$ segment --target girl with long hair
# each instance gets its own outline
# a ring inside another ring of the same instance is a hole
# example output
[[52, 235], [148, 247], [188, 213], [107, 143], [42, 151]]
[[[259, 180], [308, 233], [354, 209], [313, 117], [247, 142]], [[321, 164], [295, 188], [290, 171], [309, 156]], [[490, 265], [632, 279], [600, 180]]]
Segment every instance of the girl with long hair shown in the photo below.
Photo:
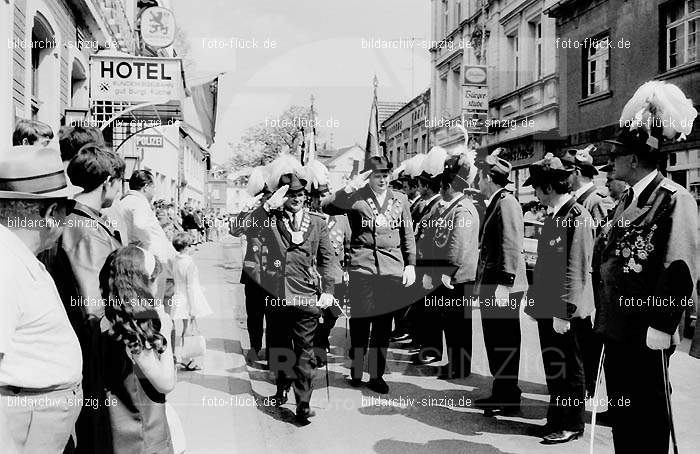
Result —
[[157, 277], [163, 267], [151, 253], [139, 247], [131, 245], [111, 252], [100, 274], [100, 286], [102, 295], [106, 303], [104, 320], [107, 335], [106, 350], [108, 356], [106, 376], [112, 431], [112, 442], [115, 454], [141, 452], [160, 454], [174, 453], [165, 411], [165, 395], [174, 389], [176, 382], [172, 351], [166, 343], [172, 328], [172, 322], [154, 296]]

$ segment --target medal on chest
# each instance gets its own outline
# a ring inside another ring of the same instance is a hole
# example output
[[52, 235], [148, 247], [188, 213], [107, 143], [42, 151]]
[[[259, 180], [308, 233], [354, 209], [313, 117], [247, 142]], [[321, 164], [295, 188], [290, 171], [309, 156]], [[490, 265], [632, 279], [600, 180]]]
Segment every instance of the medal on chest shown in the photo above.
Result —
[[304, 237], [310, 225], [310, 219], [308, 213], [304, 212], [299, 231], [292, 231], [290, 224], [289, 219], [285, 217], [283, 223], [284, 221], [285, 226], [291, 235], [291, 242], [296, 245], [301, 245], [304, 241]]

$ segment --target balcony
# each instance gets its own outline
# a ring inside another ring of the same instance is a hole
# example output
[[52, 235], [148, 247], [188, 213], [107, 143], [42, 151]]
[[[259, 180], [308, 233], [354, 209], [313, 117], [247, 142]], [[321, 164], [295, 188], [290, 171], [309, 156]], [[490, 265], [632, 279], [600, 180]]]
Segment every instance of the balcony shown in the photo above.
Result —
[[489, 103], [491, 118], [498, 119], [515, 119], [526, 116], [530, 117], [552, 109], [556, 109], [558, 102], [558, 76], [553, 73], [524, 86], [520, 87], [497, 98], [491, 100]]

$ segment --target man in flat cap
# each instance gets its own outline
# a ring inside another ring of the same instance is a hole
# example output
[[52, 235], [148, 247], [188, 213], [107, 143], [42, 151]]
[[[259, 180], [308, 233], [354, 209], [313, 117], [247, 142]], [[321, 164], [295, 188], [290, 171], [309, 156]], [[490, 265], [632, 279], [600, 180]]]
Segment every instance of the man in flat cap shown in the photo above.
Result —
[[589, 212], [570, 195], [571, 185], [569, 177], [573, 169], [565, 168], [559, 159], [548, 153], [545, 158], [532, 164], [530, 168], [530, 176], [523, 184], [532, 186], [539, 201], [548, 208], [537, 248], [537, 260], [533, 273], [533, 281], [528, 293], [528, 298], [532, 303], [525, 306], [525, 313], [537, 320], [539, 337], [546, 379], [550, 396], [547, 421], [542, 434], [544, 444], [564, 443], [581, 437], [584, 429], [585, 389], [583, 354], [584, 343], [591, 326], [590, 316], [594, 308], [591, 268], [594, 238], [593, 233], [593, 220]]
[[412, 285], [415, 280], [415, 270], [416, 250], [408, 199], [404, 194], [393, 191], [387, 187], [391, 168], [385, 157], [373, 157], [368, 160], [368, 168], [341, 190], [324, 200], [324, 211], [329, 214], [347, 214], [352, 232], [350, 246], [350, 298], [352, 306], [350, 325], [352, 366], [351, 371], [351, 385], [360, 387], [364, 363], [369, 341], [369, 388], [379, 393], [388, 393], [389, 388], [383, 378], [391, 328], [392, 315], [405, 301], [397, 301], [396, 295], [400, 295], [402, 288]]
[[[269, 399], [275, 405], [281, 405], [287, 402], [287, 391], [293, 383], [297, 407], [296, 414], [297, 422], [306, 425], [314, 414], [310, 409], [313, 376], [317, 364], [314, 349], [314, 337], [322, 310], [333, 303], [332, 262], [333, 258], [327, 226], [324, 218], [304, 208], [306, 181], [299, 179], [295, 173], [281, 175], [276, 190], [264, 204], [253, 212], [253, 227], [247, 230], [267, 247], [267, 261], [262, 270], [261, 283], [269, 297], [265, 303], [269, 309], [269, 357], [270, 369], [276, 373], [277, 393]], [[321, 275], [320, 289], [315, 272]]]
[[651, 134], [643, 127], [632, 129], [625, 127], [611, 144], [610, 160], [614, 177], [631, 185], [621, 198], [596, 242], [593, 263], [593, 275], [596, 300], [596, 329], [604, 338], [606, 384], [609, 398], [616, 404], [609, 408], [615, 452], [668, 453], [670, 421], [666, 400], [670, 392], [667, 373], [668, 362], [679, 340], [677, 330], [683, 313], [688, 307], [697, 276], [698, 238], [698, 219], [695, 199], [685, 188], [666, 178], [656, 168], [666, 157], [658, 148], [663, 135], [653, 129]]
[[519, 305], [527, 286], [525, 263], [523, 252], [524, 224], [522, 210], [518, 201], [506, 187], [511, 182], [508, 177], [512, 168], [510, 163], [498, 156], [502, 149], [498, 149], [477, 164], [479, 168], [478, 187], [487, 200], [487, 207], [480, 233], [481, 247], [474, 292], [479, 296], [484, 338], [490, 370], [494, 378], [490, 397], [477, 400], [476, 404], [484, 409], [487, 416], [497, 412], [510, 413], [519, 411], [521, 390], [518, 386], [521, 335], [519, 317]]

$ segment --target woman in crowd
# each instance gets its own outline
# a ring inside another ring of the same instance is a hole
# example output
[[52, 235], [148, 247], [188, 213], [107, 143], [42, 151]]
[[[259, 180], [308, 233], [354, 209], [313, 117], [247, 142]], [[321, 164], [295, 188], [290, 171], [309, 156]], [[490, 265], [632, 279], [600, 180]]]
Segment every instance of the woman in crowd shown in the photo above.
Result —
[[154, 298], [156, 279], [162, 267], [151, 253], [137, 246], [131, 245], [112, 252], [108, 257], [100, 274], [100, 286], [102, 295], [106, 302], [105, 314], [106, 350], [108, 358], [105, 383], [108, 393], [114, 454], [128, 453], [173, 454], [173, 448], [166, 415], [165, 395], [174, 389], [176, 381], [172, 351], [167, 346], [167, 339], [172, 328], [172, 322]]

